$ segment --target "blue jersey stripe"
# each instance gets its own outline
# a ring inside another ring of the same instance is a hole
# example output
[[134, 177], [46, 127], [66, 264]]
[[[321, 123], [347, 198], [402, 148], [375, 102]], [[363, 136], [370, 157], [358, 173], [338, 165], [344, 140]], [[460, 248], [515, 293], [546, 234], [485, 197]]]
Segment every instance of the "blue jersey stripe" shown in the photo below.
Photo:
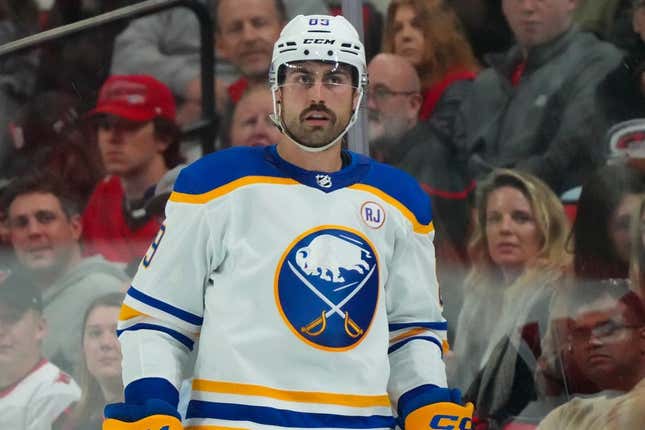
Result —
[[440, 341], [433, 337], [427, 336], [416, 336], [410, 337], [405, 339], [400, 342], [393, 345], [388, 349], [388, 354], [389, 354], [399, 349], [411, 341], [416, 340], [422, 340], [429, 341], [434, 344], [438, 346], [443, 356], [443, 349], [442, 345]]
[[448, 323], [444, 321], [445, 322], [422, 322], [400, 323], [395, 323], [389, 324], [389, 330], [392, 331], [409, 328], [415, 328], [415, 327], [432, 329], [433, 330], [442, 330], [444, 331], [448, 330]]
[[162, 326], [153, 324], [145, 323], [139, 323], [127, 328], [121, 330], [117, 330], [117, 336], [120, 336], [123, 332], [127, 331], [150, 330], [160, 331], [169, 335], [184, 345], [192, 351], [194, 343], [191, 339], [184, 335], [178, 332], [167, 327]]
[[349, 416], [318, 413], [307, 413], [260, 406], [210, 402], [193, 400], [189, 403], [186, 415], [186, 419], [197, 418], [206, 418], [236, 421], [249, 421], [264, 425], [269, 425], [290, 428], [331, 428], [364, 429], [393, 428], [395, 424], [395, 419], [391, 416], [374, 415], [370, 416]]
[[138, 290], [131, 286], [128, 290], [127, 294], [133, 298], [145, 304], [163, 311], [190, 324], [200, 326], [203, 322], [203, 318], [199, 316], [186, 311], [154, 298]]

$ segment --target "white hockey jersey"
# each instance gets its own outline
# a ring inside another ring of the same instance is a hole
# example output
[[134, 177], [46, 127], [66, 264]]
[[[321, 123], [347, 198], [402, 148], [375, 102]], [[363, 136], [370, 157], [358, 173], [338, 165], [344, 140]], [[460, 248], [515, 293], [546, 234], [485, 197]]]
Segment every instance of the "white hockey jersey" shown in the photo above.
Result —
[[140, 393], [145, 391], [148, 378], [164, 378], [178, 388], [190, 350], [198, 347], [191, 398], [186, 415], [187, 428], [266, 429], [294, 428], [379, 429], [395, 427], [393, 413], [400, 395], [426, 384], [445, 387], [445, 371], [441, 354], [447, 326], [442, 316], [436, 274], [430, 201], [414, 180], [403, 172], [350, 152], [351, 164], [332, 174], [302, 170], [280, 158], [275, 147], [230, 149], [204, 157], [181, 172], [166, 208], [167, 219], [142, 262], [124, 302], [118, 327], [124, 358], [124, 384]]
[[69, 408], [80, 399], [81, 390], [72, 378], [50, 362], [42, 360], [33, 370], [20, 381], [12, 386], [0, 392], [0, 429], [27, 430], [51, 430], [53, 423]]

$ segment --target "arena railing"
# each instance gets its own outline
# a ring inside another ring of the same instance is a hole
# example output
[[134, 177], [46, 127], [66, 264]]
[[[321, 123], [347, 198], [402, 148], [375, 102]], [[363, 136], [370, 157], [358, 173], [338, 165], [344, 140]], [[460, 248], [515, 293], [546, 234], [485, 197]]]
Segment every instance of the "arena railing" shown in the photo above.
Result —
[[214, 18], [210, 10], [205, 5], [193, 0], [146, 0], [144, 1], [86, 19], [28, 36], [0, 46], [0, 59], [36, 48], [47, 43], [72, 36], [114, 23], [126, 21], [150, 15], [174, 8], [183, 7], [193, 11], [198, 19], [200, 30], [200, 51], [202, 96], [201, 101], [201, 119], [182, 129], [183, 137], [190, 138], [199, 137], [203, 153], [213, 152], [215, 148], [215, 138], [217, 134], [218, 122], [215, 112], [214, 70], [215, 60], [213, 45], [214, 32], [213, 27]]

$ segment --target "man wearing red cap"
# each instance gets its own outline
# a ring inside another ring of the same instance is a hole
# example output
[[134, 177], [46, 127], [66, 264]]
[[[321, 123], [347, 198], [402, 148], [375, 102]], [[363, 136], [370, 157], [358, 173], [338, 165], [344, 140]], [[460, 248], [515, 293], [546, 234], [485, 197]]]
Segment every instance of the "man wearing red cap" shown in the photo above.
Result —
[[86, 255], [101, 254], [110, 261], [128, 262], [141, 257], [156, 234], [161, 222], [147, 210], [147, 203], [154, 197], [156, 184], [172, 169], [178, 166], [182, 160], [179, 150], [179, 129], [175, 121], [176, 110], [174, 98], [169, 89], [159, 81], [147, 75], [113, 75], [105, 82], [100, 91], [97, 105], [88, 115], [97, 134], [98, 145], [107, 176], [95, 189], [83, 214], [83, 235]]

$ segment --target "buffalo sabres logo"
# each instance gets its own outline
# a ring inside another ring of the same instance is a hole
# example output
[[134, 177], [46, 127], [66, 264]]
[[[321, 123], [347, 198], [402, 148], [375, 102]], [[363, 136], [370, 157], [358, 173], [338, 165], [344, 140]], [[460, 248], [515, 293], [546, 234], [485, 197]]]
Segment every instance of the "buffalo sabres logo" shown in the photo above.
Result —
[[323, 226], [307, 232], [296, 239], [284, 253], [276, 272], [275, 293], [278, 308], [290, 329], [301, 339], [314, 347], [335, 351], [353, 348], [363, 339], [372, 321], [378, 300], [379, 284], [378, 259], [373, 246], [360, 232], [338, 226]]

